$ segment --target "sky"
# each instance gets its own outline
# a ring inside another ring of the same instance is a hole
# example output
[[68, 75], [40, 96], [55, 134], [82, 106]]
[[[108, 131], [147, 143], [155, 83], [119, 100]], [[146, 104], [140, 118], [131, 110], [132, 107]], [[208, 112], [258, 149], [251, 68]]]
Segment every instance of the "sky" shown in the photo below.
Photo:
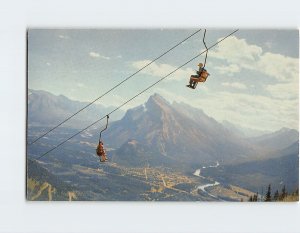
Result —
[[[221, 122], [226, 120], [243, 127], [261, 130], [274, 131], [284, 127], [298, 129], [299, 83], [299, 35], [297, 30], [247, 30], [241, 29], [209, 51], [206, 66], [210, 75], [205, 83], [198, 84], [197, 88], [193, 90], [186, 87], [190, 76], [195, 73], [198, 63], [204, 62], [204, 54], [183, 67], [155, 86], [123, 107], [123, 111], [144, 103], [153, 93], [158, 93], [170, 102], [183, 102], [200, 109], [210, 116]], [[88, 102], [93, 100], [181, 41], [199, 29], [153, 29], [149, 30], [133, 29], [58, 29], [29, 29], [28, 34], [28, 88], [48, 91], [56, 95], [64, 95], [71, 99]], [[174, 70], [204, 50], [204, 46], [202, 41], [204, 30], [201, 31], [152, 64], [97, 102], [106, 106], [118, 106], [150, 85]], [[207, 29], [206, 36], [206, 43], [209, 47], [236, 29]]]

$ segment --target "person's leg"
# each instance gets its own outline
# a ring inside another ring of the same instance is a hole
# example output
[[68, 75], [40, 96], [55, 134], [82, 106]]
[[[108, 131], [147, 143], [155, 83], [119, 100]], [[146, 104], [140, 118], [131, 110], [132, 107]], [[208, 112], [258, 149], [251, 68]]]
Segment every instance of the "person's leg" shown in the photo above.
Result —
[[192, 77], [191, 75], [189, 82], [189, 84], [185, 86], [190, 87], [191, 87], [192, 83]]
[[189, 86], [191, 86], [193, 82], [193, 76], [191, 76], [189, 82]]
[[199, 80], [199, 77], [197, 76], [195, 76], [191, 78], [191, 82], [190, 86], [194, 89], [196, 85]]
[[192, 83], [193, 82], [195, 82], [199, 81], [199, 78], [198, 77], [193, 77], [195, 78], [191, 78]]
[[199, 76], [197, 75], [191, 75], [191, 77], [189, 78], [194, 80], [199, 78]]
[[191, 86], [194, 90], [197, 82], [195, 81], [194, 81], [193, 82]]

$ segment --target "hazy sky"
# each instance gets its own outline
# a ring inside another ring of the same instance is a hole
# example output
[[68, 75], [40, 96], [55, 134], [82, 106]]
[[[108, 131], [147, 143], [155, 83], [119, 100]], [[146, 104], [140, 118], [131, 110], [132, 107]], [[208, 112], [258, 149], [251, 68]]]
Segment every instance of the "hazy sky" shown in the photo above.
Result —
[[[241, 30], [209, 51], [206, 67], [210, 75], [205, 84], [199, 84], [195, 90], [190, 89], [185, 86], [199, 63], [204, 61], [204, 55], [187, 65], [127, 105], [124, 109], [133, 107], [144, 102], [155, 92], [160, 94], [169, 101], [184, 102], [201, 109], [206, 113], [219, 121], [226, 120], [245, 127], [264, 130], [275, 130], [285, 127], [298, 129], [298, 81], [299, 66], [298, 53], [299, 49], [298, 30]], [[28, 33], [28, 73], [28, 84], [29, 88], [48, 91], [54, 94], [62, 94], [74, 100], [91, 101], [139, 69], [149, 61], [158, 56], [191, 34], [198, 29], [180, 30], [101, 30], [97, 29], [81, 30], [53, 30], [31, 29]], [[203, 31], [202, 31], [132, 78], [127, 82], [99, 101], [100, 104], [118, 106], [137, 93], [186, 62], [204, 49], [202, 41]], [[206, 44], [210, 46], [233, 30], [207, 30], [206, 37]]]

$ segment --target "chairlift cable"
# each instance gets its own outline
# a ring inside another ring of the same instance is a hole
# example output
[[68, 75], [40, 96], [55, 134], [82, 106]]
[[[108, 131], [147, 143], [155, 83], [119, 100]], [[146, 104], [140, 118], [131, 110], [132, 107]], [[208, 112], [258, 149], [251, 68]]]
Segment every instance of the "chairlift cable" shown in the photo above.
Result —
[[63, 124], [88, 107], [106, 95], [124, 83], [150, 65], [174, 49], [193, 36], [201, 31], [201, 29], [199, 29], [187, 37], [183, 40], [178, 43], [171, 48], [166, 51], [162, 54], [154, 59], [132, 74], [104, 93], [100, 96], [95, 99], [79, 110], [70, 116], [68, 117], [57, 125], [49, 130], [45, 133], [40, 136], [30, 143], [27, 145], [31, 145], [33, 144]]
[[125, 102], [119, 106], [117, 107], [109, 113], [101, 118], [97, 120], [83, 129], [73, 135], [67, 139], [63, 141], [56, 146], [46, 152], [37, 158], [37, 160], [41, 159], [43, 157], [62, 145], [66, 142], [75, 137], [76, 136], [89, 128], [102, 120], [108, 115], [110, 115], [128, 103], [137, 97], [151, 88], [168, 77], [172, 74], [200, 56], [205, 52], [214, 47], [232, 35], [238, 31], [240, 29], [237, 29], [235, 30], [223, 38], [212, 45], [204, 51], [200, 53], [177, 68], [168, 74], [149, 86], [145, 89], [129, 99]]

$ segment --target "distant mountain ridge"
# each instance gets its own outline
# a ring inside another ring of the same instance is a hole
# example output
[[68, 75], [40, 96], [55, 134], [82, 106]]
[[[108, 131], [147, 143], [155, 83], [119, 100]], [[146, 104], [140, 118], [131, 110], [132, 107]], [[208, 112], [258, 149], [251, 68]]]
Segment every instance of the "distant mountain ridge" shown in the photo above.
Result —
[[299, 140], [299, 133], [297, 130], [293, 129], [285, 128], [285, 127], [275, 132], [269, 133], [258, 137], [250, 138], [249, 141], [258, 145], [262, 146], [275, 150], [279, 150], [283, 148], [287, 147], [296, 142]]
[[250, 138], [251, 137], [256, 137], [264, 135], [270, 133], [270, 131], [266, 131], [258, 130], [242, 127], [236, 124], [234, 124], [226, 120], [224, 120], [223, 122], [222, 120], [222, 125], [226, 128], [234, 133], [239, 136], [244, 137]]
[[[36, 90], [28, 89], [28, 125], [39, 126], [53, 126], [59, 123], [67, 118], [88, 104], [87, 102], [74, 101], [62, 95], [57, 96], [46, 91], [40, 90]], [[86, 109], [81, 112], [76, 116], [69, 121], [63, 125], [67, 127], [79, 128], [86, 124], [94, 121], [98, 118], [106, 114], [111, 111], [115, 107], [106, 107], [102, 105], [98, 104], [93, 104]], [[114, 114], [112, 120], [116, 120], [120, 119], [123, 115], [123, 111], [118, 111], [118, 113]]]

